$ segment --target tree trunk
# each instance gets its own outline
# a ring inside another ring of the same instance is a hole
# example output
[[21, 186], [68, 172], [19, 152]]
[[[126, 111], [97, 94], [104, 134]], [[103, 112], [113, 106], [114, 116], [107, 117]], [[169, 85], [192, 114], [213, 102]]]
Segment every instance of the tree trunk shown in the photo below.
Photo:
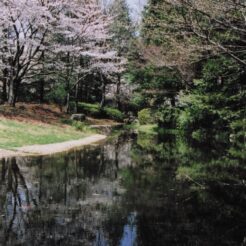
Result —
[[66, 113], [70, 113], [70, 104], [69, 106], [70, 102], [70, 93], [67, 93], [66, 104]]
[[16, 104], [19, 93], [19, 89], [21, 81], [20, 79], [15, 79], [15, 81], [14, 86], [15, 84], [14, 89], [14, 102], [13, 106], [15, 107], [15, 103]]
[[16, 79], [10, 79], [9, 83], [8, 94], [8, 104], [11, 106], [15, 107], [16, 102], [18, 97], [19, 88], [21, 81], [19, 78], [14, 78]]
[[[44, 90], [45, 82], [43, 74], [42, 77], [39, 82], [40, 83], [39, 86], [39, 99], [41, 105], [44, 101]], [[42, 71], [44, 75], [45, 72], [44, 61], [45, 57], [44, 55], [44, 51], [42, 51], [41, 59], [42, 61]]]
[[15, 94], [15, 81], [16, 80], [12, 79], [9, 81], [8, 96], [8, 104], [11, 106], [15, 107], [15, 97], [16, 99]]
[[105, 98], [106, 94], [105, 96], [106, 92], [106, 86], [105, 82], [103, 82], [101, 92], [102, 92], [101, 99], [100, 108], [102, 109], [105, 105]]
[[77, 82], [75, 89], [75, 112], [78, 113], [78, 93], [79, 85]]
[[2, 96], [2, 101], [4, 104], [7, 100], [7, 81], [5, 80], [3, 81]]
[[[4, 68], [2, 72], [3, 74], [3, 80], [2, 78], [3, 83], [2, 94], [2, 100], [4, 104], [8, 99], [7, 85], [8, 83], [9, 72], [8, 68]], [[7, 43], [8, 37], [8, 29], [3, 29], [4, 39], [3, 39], [4, 41], [3, 52], [7, 54], [8, 52], [8, 41]], [[2, 64], [6, 64], [8, 63], [8, 59], [6, 58], [2, 58]]]
[[1, 98], [3, 103], [5, 103], [7, 100], [7, 85], [8, 71], [9, 70], [5, 69], [3, 71], [3, 76], [2, 83], [3, 81], [2, 94], [2, 98]]
[[39, 88], [39, 101], [41, 105], [44, 101], [44, 79], [42, 78], [39, 83], [40, 83]]
[[175, 96], [174, 96], [170, 98], [171, 106], [174, 107], [176, 106], [176, 103]]
[[121, 75], [116, 76], [118, 77], [117, 83], [116, 86], [116, 99], [117, 107], [120, 111], [121, 110], [121, 106], [120, 95], [121, 81]]

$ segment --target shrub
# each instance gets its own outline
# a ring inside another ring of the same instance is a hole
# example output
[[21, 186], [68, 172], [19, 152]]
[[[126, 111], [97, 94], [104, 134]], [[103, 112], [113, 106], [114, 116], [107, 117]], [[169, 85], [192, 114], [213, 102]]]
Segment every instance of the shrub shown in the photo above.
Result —
[[198, 141], [199, 142], [200, 142], [207, 138], [207, 133], [205, 129], [199, 129], [192, 132], [192, 137], [193, 139]]
[[167, 106], [160, 109], [156, 114], [156, 116], [158, 123], [159, 126], [165, 128], [169, 129], [173, 129], [176, 128], [178, 115], [179, 111], [177, 108], [175, 108]]
[[73, 121], [72, 126], [76, 128], [76, 130], [82, 131], [86, 131], [87, 129], [87, 125], [85, 123], [77, 121]]
[[217, 112], [205, 107], [198, 107], [194, 106], [189, 108], [185, 109], [185, 112], [182, 113], [180, 119], [180, 124], [181, 129], [188, 130], [192, 130], [190, 131], [196, 130], [201, 128], [213, 130], [222, 130], [225, 125], [226, 127], [226, 122], [223, 122], [223, 119], [221, 119]]
[[[101, 109], [99, 104], [95, 103], [97, 104], [84, 103], [80, 102], [79, 104], [78, 102], [78, 112], [86, 114], [86, 115], [98, 118], [107, 118], [115, 120], [121, 121], [124, 119], [124, 115], [122, 112], [115, 108], [109, 107], [105, 107]], [[74, 105], [72, 104], [71, 104], [72, 106]]]
[[69, 119], [61, 119], [61, 123], [63, 124], [70, 125], [70, 127], [73, 123], [73, 120]]
[[84, 114], [95, 117], [99, 117], [102, 116], [102, 113], [100, 109], [100, 105], [99, 104], [95, 104], [85, 103], [80, 102], [79, 104], [78, 102], [78, 112], [82, 113], [86, 113]]
[[188, 131], [190, 128], [192, 124], [193, 119], [192, 118], [191, 114], [189, 110], [185, 110], [181, 111], [180, 115], [179, 115], [177, 124], [179, 129], [184, 131]]
[[75, 111], [76, 105], [74, 101], [70, 101], [69, 104], [69, 111], [72, 112], [76, 113], [76, 109]]
[[146, 100], [144, 96], [139, 93], [134, 93], [129, 102], [128, 101], [128, 106], [132, 111], [136, 112], [142, 108], [146, 105]]
[[65, 85], [63, 84], [56, 84], [52, 90], [46, 95], [45, 100], [49, 101], [50, 102], [55, 103], [59, 105], [63, 105], [64, 101], [65, 98], [67, 93], [66, 92]]
[[61, 123], [72, 126], [73, 127], [77, 130], [80, 131], [86, 131], [90, 130], [91, 132], [91, 129], [89, 129], [88, 125], [84, 122], [77, 121], [69, 119], [63, 119], [62, 118]]
[[106, 116], [107, 117], [111, 119], [118, 120], [118, 121], [122, 121], [124, 118], [124, 114], [120, 111], [117, 109], [109, 107], [105, 107], [103, 110]]
[[225, 134], [224, 134], [227, 130], [227, 121], [222, 118], [218, 113], [218, 112], [209, 108], [198, 105], [190, 105], [190, 107], [183, 110], [180, 114], [178, 118], [178, 124], [177, 122], [178, 127], [185, 135], [190, 136], [194, 139], [200, 142], [211, 139], [219, 139], [224, 138]]
[[138, 112], [138, 118], [139, 122], [141, 125], [152, 124], [154, 122], [153, 119], [151, 112], [151, 110], [147, 108], [146, 109], [142, 109], [142, 110]]

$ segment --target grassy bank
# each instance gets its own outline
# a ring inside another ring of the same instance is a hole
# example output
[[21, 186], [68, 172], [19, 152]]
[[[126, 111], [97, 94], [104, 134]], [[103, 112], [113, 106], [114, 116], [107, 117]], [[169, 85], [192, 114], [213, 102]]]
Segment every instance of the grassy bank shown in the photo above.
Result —
[[46, 144], [55, 143], [79, 139], [88, 136], [93, 133], [87, 129], [84, 131], [80, 131], [76, 130], [74, 126], [56, 125], [47, 124], [39, 123], [41, 124], [30, 122], [23, 122], [11, 119], [4, 118], [0, 118], [0, 148], [5, 149], [11, 149], [16, 147], [27, 146], [25, 145]]
[[85, 122], [78, 122], [70, 120], [70, 115], [60, 111], [60, 109], [57, 105], [51, 104], [20, 103], [19, 103], [17, 103], [15, 108], [4, 105], [0, 105], [0, 149], [11, 149], [29, 145], [58, 143], [67, 141], [80, 139], [96, 133], [96, 130], [90, 129], [90, 125], [113, 125], [117, 123], [117, 121], [101, 118], [100, 119], [87, 116]]

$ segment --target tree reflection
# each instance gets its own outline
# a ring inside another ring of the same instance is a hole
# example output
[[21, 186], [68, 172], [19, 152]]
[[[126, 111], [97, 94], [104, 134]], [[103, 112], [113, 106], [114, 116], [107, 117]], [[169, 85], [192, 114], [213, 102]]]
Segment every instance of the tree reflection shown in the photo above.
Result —
[[122, 184], [126, 187], [126, 192], [123, 196], [121, 205], [128, 214], [133, 211], [137, 211], [137, 241], [139, 245], [238, 245], [243, 242], [245, 235], [244, 229], [246, 214], [245, 210], [246, 202], [245, 176], [246, 172], [245, 160], [241, 154], [244, 150], [240, 147], [235, 151], [236, 146], [228, 144], [220, 147], [217, 143], [216, 149], [211, 143], [200, 146], [174, 135], [162, 137], [161, 142], [155, 137], [140, 136], [133, 148], [132, 156], [137, 164], [133, 167], [121, 171]]
[[35, 199], [31, 199], [31, 196], [25, 179], [17, 163], [16, 157], [11, 159], [2, 161], [1, 176], [1, 211], [4, 211], [3, 218], [4, 230], [2, 238], [4, 238], [4, 241], [8, 241], [10, 237], [14, 234], [22, 235], [20, 234], [24, 232], [24, 226], [26, 222], [27, 218], [25, 212], [32, 206], [36, 204]]
[[245, 237], [246, 200], [245, 173], [246, 175], [245, 157], [242, 144], [238, 143], [222, 145], [210, 143], [201, 145], [191, 142], [174, 135], [159, 136], [139, 135], [134, 141], [124, 135], [111, 140], [103, 145], [85, 148], [81, 150], [49, 157], [19, 158], [0, 161], [0, 206], [2, 219], [0, 223], [0, 240], [8, 245], [28, 245], [28, 241], [35, 245], [69, 245], [138, 246], [187, 245], [241, 245]]
[[[96, 241], [101, 230], [100, 240], [97, 242], [102, 242], [104, 232], [101, 227], [102, 222], [105, 218], [105, 212], [119, 197], [118, 193], [119, 186], [119, 182], [117, 181], [119, 166], [125, 163], [124, 157], [128, 155], [127, 150], [130, 148], [124, 146], [130, 144], [130, 142], [120, 144], [121, 138], [117, 138], [106, 144], [93, 147], [89, 147], [82, 150], [49, 157], [19, 158], [0, 161], [1, 179], [0, 193], [1, 199], [1, 209], [4, 221], [0, 221], [0, 240], [8, 245], [22, 244], [26, 245], [28, 241], [33, 243], [32, 245], [70, 245], [72, 241], [74, 245], [80, 244], [85, 245], [93, 245]], [[107, 232], [104, 237], [107, 241]]]

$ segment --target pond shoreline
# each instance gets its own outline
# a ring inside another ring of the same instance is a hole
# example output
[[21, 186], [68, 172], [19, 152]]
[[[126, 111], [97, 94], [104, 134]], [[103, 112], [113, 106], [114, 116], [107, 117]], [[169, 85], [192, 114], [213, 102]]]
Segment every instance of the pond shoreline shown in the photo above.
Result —
[[74, 149], [87, 145], [94, 144], [101, 141], [105, 140], [107, 137], [106, 135], [96, 134], [77, 140], [73, 140], [59, 143], [48, 144], [42, 145], [33, 145], [16, 148], [15, 150], [8, 150], [0, 149], [0, 159], [13, 157], [22, 156], [34, 156], [32, 155], [41, 156], [50, 155], [68, 151]]

